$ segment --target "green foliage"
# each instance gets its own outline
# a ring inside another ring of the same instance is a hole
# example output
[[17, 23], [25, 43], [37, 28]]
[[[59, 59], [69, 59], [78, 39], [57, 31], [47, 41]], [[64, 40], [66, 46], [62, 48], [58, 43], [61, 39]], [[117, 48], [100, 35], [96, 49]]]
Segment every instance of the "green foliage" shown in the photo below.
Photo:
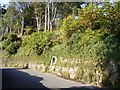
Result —
[[32, 34], [34, 32], [32, 27], [30, 26], [26, 26], [25, 30], [24, 28], [25, 32], [25, 35]]
[[107, 14], [103, 17], [101, 19], [103, 18], [104, 22], [103, 23], [103, 27], [107, 28], [107, 32], [111, 34], [118, 35], [120, 35], [120, 7], [119, 9], [120, 5], [120, 2], [116, 3], [113, 8], [112, 6], [111, 8], [110, 4], [106, 3], [104, 6], [104, 8], [106, 8], [104, 11], [105, 14]]
[[9, 39], [7, 40], [13, 42], [18, 40], [19, 39], [16, 34], [10, 34], [7, 39]]
[[58, 60], [61, 56], [62, 57], [64, 58], [68, 57], [68, 56], [67, 52], [68, 54], [67, 50], [67, 46], [63, 45], [65, 44], [59, 44], [61, 45], [56, 45], [50, 49], [50, 50], [43, 54], [44, 58], [45, 62], [44, 60], [45, 65], [50, 65], [50, 61], [54, 55]]
[[[33, 31], [32, 27], [36, 27], [34, 26], [35, 25], [26, 27], [25, 30], [26, 35], [23, 39], [22, 42], [22, 46], [20, 47], [21, 42], [17, 37], [17, 35], [2, 36], [0, 40], [2, 42], [2, 46], [4, 50], [3, 52], [5, 53], [5, 57], [8, 57], [7, 54], [15, 54], [11, 59], [16, 59], [20, 61], [22, 60], [28, 62], [28, 61], [32, 61], [36, 63], [37, 64], [44, 64], [48, 67], [53, 56], [57, 56], [57, 65], [62, 67], [66, 67], [70, 68], [73, 67], [77, 68], [76, 73], [75, 80], [77, 80], [98, 85], [101, 85], [109, 87], [120, 87], [120, 35], [120, 7], [119, 9], [120, 1], [113, 6], [113, 7], [109, 4], [108, 3], [104, 3], [102, 7], [99, 8], [99, 7], [95, 5], [89, 4], [89, 6], [79, 10], [78, 18], [76, 20], [74, 15], [67, 16], [69, 12], [70, 15], [72, 9], [67, 8], [70, 10], [66, 13], [62, 12], [65, 16], [66, 17], [63, 21], [61, 20], [56, 21], [56, 26], [58, 22], [58, 27], [60, 27], [61, 25], [60, 31], [46, 32], [33, 32]], [[61, 73], [63, 77], [70, 78], [69, 72], [64, 72], [60, 71], [63, 73]], [[63, 10], [62, 9], [61, 5], [68, 7], [69, 5], [68, 3], [62, 4], [64, 3], [60, 3], [61, 6], [57, 8]], [[25, 16], [25, 23], [29, 23], [29, 18]], [[41, 27], [42, 27], [40, 31], [44, 30], [43, 24], [41, 21]], [[44, 21], [44, 15], [40, 18]], [[72, 11], [75, 15], [78, 12], [74, 11]], [[40, 12], [36, 12], [37, 15], [41, 14]], [[17, 26], [12, 27], [17, 29], [18, 29]], [[40, 10], [37, 6], [36, 9]], [[73, 10], [76, 9], [74, 6]], [[7, 23], [10, 27], [10, 22], [9, 24]], [[68, 9], [66, 8], [65, 8], [66, 11]], [[15, 53], [18, 51], [16, 55]], [[44, 11], [43, 8], [42, 11]], [[32, 23], [29, 24], [32, 25]], [[4, 57], [4, 55], [1, 56]]]
[[87, 30], [83, 33], [74, 33], [71, 37], [68, 42], [69, 48], [71, 53], [76, 54], [78, 54], [82, 56], [83, 57], [89, 56], [87, 55], [84, 54], [89, 54], [90, 57], [91, 56], [95, 55], [97, 50], [94, 50], [93, 52], [92, 47], [95, 48], [97, 48], [99, 44], [99, 47], [101, 43], [102, 45], [102, 41], [100, 41], [100, 37], [102, 37], [102, 33], [101, 33], [98, 31]]
[[26, 63], [31, 62], [32, 62], [36, 64], [38, 63], [41, 64], [43, 63], [43, 59], [45, 59], [41, 57], [43, 56], [40, 56], [36, 53], [32, 51], [29, 51], [28, 48], [24, 47], [20, 47], [17, 54], [15, 55], [15, 59], [19, 60], [17, 61], [28, 62]]
[[70, 74], [67, 70], [66, 72], [61, 72], [63, 76], [61, 76], [67, 79], [70, 79]]
[[93, 16], [93, 14], [95, 19], [95, 17], [93, 9], [92, 11], [93, 7], [91, 3], [89, 6], [79, 11], [79, 18], [78, 19], [85, 29], [92, 29], [92, 26]]
[[25, 37], [24, 38], [22, 44], [23, 48], [25, 46], [27, 48], [34, 51], [35, 52], [39, 55], [40, 55], [45, 51], [49, 49], [52, 45], [52, 42], [50, 40], [50, 33], [39, 32], [41, 33], [35, 32], [37, 33], [34, 33]]
[[[120, 86], [118, 84], [119, 75], [118, 68], [120, 61], [120, 40], [118, 36], [110, 35], [107, 34], [99, 31], [86, 30], [85, 32], [81, 34], [82, 33], [74, 33], [69, 40], [68, 44], [69, 48], [69, 51], [74, 58], [80, 58], [81, 60], [79, 64], [79, 66], [82, 70], [78, 71], [79, 75], [76, 76], [76, 78], [80, 79], [82, 81], [90, 83], [91, 82], [98, 83], [108, 87], [116, 87]], [[81, 75], [83, 75], [83, 77], [78, 77]], [[96, 74], [99, 72], [99, 75]], [[107, 84], [106, 82], [107, 80]]]
[[77, 32], [81, 32], [84, 31], [83, 25], [79, 23], [81, 22], [80, 21], [75, 19], [75, 16], [73, 15], [69, 16], [68, 17], [64, 19], [61, 29], [61, 30], [63, 33], [65, 39], [69, 39], [73, 33]]
[[63, 58], [67, 57], [68, 51], [67, 50], [67, 46], [63, 44], [59, 44], [61, 45], [57, 45], [53, 47], [51, 52], [51, 56], [56, 56], [58, 58], [63, 57]]
[[120, 23], [119, 25], [120, 21], [120, 7], [119, 9], [120, 4], [119, 4], [120, 2], [116, 3], [113, 7], [108, 3], [104, 3], [102, 7], [99, 8], [96, 4], [95, 6], [91, 4], [87, 7], [80, 10], [79, 12], [79, 16], [78, 20], [81, 22], [79, 24], [83, 26], [84, 29], [88, 29], [97, 30], [101, 29], [100, 30], [105, 32], [109, 34], [119, 35], [120, 33], [120, 27], [119, 29], [120, 25], [119, 27]]
[[16, 41], [11, 43], [6, 47], [6, 51], [10, 52], [9, 53], [9, 54], [13, 54], [17, 53], [17, 50], [20, 46], [20, 41]]
[[[20, 39], [16, 36], [18, 35], [12, 34], [10, 35], [4, 39], [3, 38], [2, 44], [2, 48], [6, 50], [9, 54], [13, 54], [17, 53], [17, 49], [20, 47], [21, 43]], [[4, 37], [4, 36], [3, 35], [3, 37]]]
[[7, 39], [7, 35], [3, 35], [1, 36], [0, 37], [0, 42], [5, 41], [3, 40]]
[[63, 34], [58, 31], [54, 31], [53, 33], [52, 31], [51, 40], [53, 44], [53, 46], [58, 45], [62, 43], [63, 39], [62, 35], [60, 34]]

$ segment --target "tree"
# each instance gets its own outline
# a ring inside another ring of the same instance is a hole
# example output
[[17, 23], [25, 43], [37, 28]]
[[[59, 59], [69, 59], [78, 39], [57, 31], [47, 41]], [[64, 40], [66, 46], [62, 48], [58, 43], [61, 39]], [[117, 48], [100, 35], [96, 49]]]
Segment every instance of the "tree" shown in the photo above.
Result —
[[44, 28], [44, 32], [46, 32], [47, 26], [47, 4], [46, 2], [45, 11], [45, 21]]
[[115, 2], [114, 6], [111, 6], [111, 4], [107, 3], [104, 4], [104, 8], [105, 8], [104, 12], [105, 14], [105, 18], [106, 22], [104, 23], [104, 27], [107, 28], [107, 32], [111, 34], [120, 35], [120, 7], [119, 9], [120, 5], [120, 2], [116, 3]]
[[12, 31], [12, 30], [14, 23], [13, 23], [15, 19], [14, 18], [14, 17], [16, 13], [15, 6], [14, 8], [14, 3], [10, 3], [5, 14], [4, 13], [3, 19], [4, 21], [2, 22], [6, 25], [4, 29], [8, 28], [11, 35]]
[[[27, 26], [35, 26], [34, 21], [34, 15], [36, 15], [32, 12], [34, 12], [34, 8], [32, 4], [33, 3], [23, 2], [16, 2], [17, 7], [16, 7], [19, 13], [20, 14], [18, 14], [21, 20], [20, 19], [21, 23], [21, 34], [22, 36], [24, 32], [24, 28]], [[31, 16], [31, 17], [30, 18], [30, 16]]]
[[55, 18], [57, 18], [57, 15], [58, 7], [60, 3], [61, 2], [52, 2], [51, 0], [51, 10], [50, 23], [50, 32], [53, 28], [54, 23], [55, 25]]
[[42, 21], [44, 16], [43, 17], [44, 9], [44, 4], [42, 3], [32, 3], [34, 9], [34, 13], [36, 21], [37, 30], [40, 31]]
[[47, 4], [48, 2], [47, 8], [48, 6], [48, 32], [50, 29], [50, 0], [48, 0], [48, 1]]

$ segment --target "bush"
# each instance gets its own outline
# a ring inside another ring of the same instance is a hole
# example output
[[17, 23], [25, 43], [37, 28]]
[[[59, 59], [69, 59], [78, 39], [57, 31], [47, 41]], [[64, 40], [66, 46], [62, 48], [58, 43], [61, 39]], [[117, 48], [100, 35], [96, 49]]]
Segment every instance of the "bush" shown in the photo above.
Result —
[[25, 31], [25, 35], [31, 34], [35, 31], [33, 31], [33, 27], [29, 26], [26, 26]]
[[118, 83], [119, 75], [118, 68], [120, 61], [120, 41], [119, 37], [113, 35], [109, 35], [105, 33], [98, 31], [87, 30], [83, 33], [85, 34], [78, 33], [74, 33], [69, 40], [68, 44], [69, 50], [71, 54], [71, 56], [78, 58], [82, 59], [81, 60], [78, 67], [82, 69], [82, 73], [80, 70], [80, 72], [78, 71], [80, 75], [84, 75], [82, 76], [84, 77], [78, 77], [79, 75], [78, 75], [75, 77], [81, 79], [81, 81], [88, 82], [88, 83], [93, 82], [97, 84], [101, 84], [108, 87], [118, 87], [119, 81]]
[[[50, 62], [53, 56], [55, 56], [57, 59], [57, 63], [58, 61], [57, 66], [58, 64], [61, 56], [63, 59], [64, 59], [68, 57], [69, 55], [67, 51], [67, 46], [63, 44], [58, 44], [60, 45], [56, 45], [54, 46], [48, 51], [43, 54], [42, 54], [41, 58], [42, 56], [44, 60], [44, 64], [47, 66], [51, 65], [50, 64]], [[59, 64], [62, 66], [62, 63]]]
[[13, 54], [17, 53], [17, 50], [20, 46], [20, 41], [16, 41], [11, 43], [6, 47], [6, 51], [10, 52], [9, 53], [9, 54]]
[[57, 58], [61, 57], [65, 57], [63, 58], [67, 57], [68, 53], [67, 48], [67, 46], [63, 44], [58, 45], [54, 46], [51, 50], [51, 56], [56, 56]]
[[19, 40], [19, 39], [16, 34], [10, 34], [9, 36], [8, 34], [7, 40], [13, 42]]
[[19, 48], [21, 44], [21, 40], [16, 36], [18, 35], [12, 34], [11, 35], [7, 35], [9, 36], [5, 38], [2, 42], [2, 46], [3, 50], [9, 51], [8, 52], [9, 54], [13, 54], [17, 53], [17, 49]]
[[23, 48], [25, 46], [27, 48], [34, 51], [35, 52], [39, 55], [41, 55], [43, 52], [48, 50], [52, 45], [52, 43], [50, 39], [51, 38], [50, 34], [51, 35], [50, 33], [40, 32], [41, 33], [35, 32], [37, 33], [34, 33], [25, 37], [24, 38], [22, 44]]
[[55, 46], [61, 44], [63, 42], [63, 38], [61, 34], [62, 34], [62, 33], [58, 31], [54, 31], [53, 33], [52, 31], [51, 39], [53, 46]]
[[119, 14], [120, 10], [120, 2], [118, 2], [113, 5], [115, 6], [111, 6], [110, 3], [105, 3], [101, 6], [103, 7], [97, 7], [100, 5], [93, 6], [95, 5], [90, 4], [87, 7], [80, 10], [79, 13], [78, 18], [79, 16], [78, 21], [79, 19], [79, 25], [82, 25], [85, 30], [87, 29], [98, 30], [100, 29], [102, 32], [105, 32], [109, 34], [116, 35], [120, 35], [120, 12]]
[[0, 42], [5, 41], [3, 40], [7, 39], [7, 35], [2, 35], [4, 36], [0, 36]]
[[75, 19], [75, 16], [73, 15], [69, 16], [68, 17], [64, 19], [61, 29], [62, 34], [64, 37], [64, 41], [66, 41], [71, 37], [73, 33], [79, 32], [83, 32], [84, 30], [84, 28], [82, 24], [79, 22], [82, 22], [78, 20], [80, 19]]

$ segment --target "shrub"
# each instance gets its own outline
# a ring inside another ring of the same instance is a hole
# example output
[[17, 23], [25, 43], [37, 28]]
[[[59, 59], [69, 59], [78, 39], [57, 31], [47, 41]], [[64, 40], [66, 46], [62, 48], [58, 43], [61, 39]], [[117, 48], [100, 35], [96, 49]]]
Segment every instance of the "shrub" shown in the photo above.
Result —
[[78, 20], [80, 19], [75, 19], [75, 16], [74, 15], [70, 15], [72, 16], [67, 16], [69, 17], [65, 18], [61, 27], [61, 31], [64, 33], [62, 33], [64, 37], [64, 38], [66, 41], [71, 37], [73, 33], [79, 32], [83, 32], [84, 30], [84, 28], [82, 24], [79, 22], [82, 22]]
[[29, 49], [34, 51], [35, 52], [39, 55], [40, 55], [45, 51], [49, 49], [52, 45], [52, 42], [50, 41], [51, 35], [50, 37], [50, 33], [40, 32], [41, 33], [35, 32], [37, 33], [34, 33], [25, 37], [24, 38], [22, 44], [22, 46], [24, 46]]
[[111, 6], [109, 3], [105, 3], [101, 6], [103, 7], [98, 7], [98, 5], [95, 6], [91, 4], [90, 3], [88, 7], [87, 5], [87, 7], [80, 10], [78, 16], [79, 17], [78, 20], [80, 21], [79, 25], [82, 25], [85, 30], [88, 29], [97, 30], [101, 29], [100, 30], [109, 34], [116, 35], [120, 35], [120, 23], [119, 25], [120, 21], [120, 10], [119, 5], [120, 7], [120, 2], [118, 2], [113, 5], [115, 6]]
[[26, 26], [25, 31], [25, 35], [32, 34], [34, 32], [32, 27], [30, 26]]
[[63, 44], [59, 44], [61, 45], [57, 45], [52, 48], [51, 52], [51, 56], [56, 56], [57, 58], [62, 57], [64, 58], [68, 56], [67, 46]]
[[6, 51], [10, 52], [9, 53], [9, 54], [13, 54], [17, 53], [17, 50], [20, 46], [20, 41], [16, 41], [11, 43], [6, 47]]
[[7, 40], [7, 35], [3, 35], [1, 36], [0, 37], [0, 42], [5, 40], [6, 38]]
[[9, 36], [8, 34], [7, 40], [13, 42], [18, 40], [19, 39], [16, 34], [10, 34]]
[[63, 38], [61, 34], [62, 34], [62, 33], [58, 31], [54, 31], [53, 33], [52, 31], [51, 39], [53, 46], [61, 44], [63, 42]]
[[7, 35], [9, 36], [5, 38], [3, 42], [2, 40], [2, 46], [3, 50], [9, 51], [8, 52], [9, 54], [13, 54], [17, 53], [17, 49], [19, 48], [21, 44], [21, 40], [16, 36], [18, 35], [12, 34], [11, 35]]
[[54, 56], [58, 59], [61, 57], [66, 58], [64, 57], [68, 57], [67, 47], [63, 44], [59, 44], [61, 45], [57, 45], [51, 48], [50, 50], [43, 54], [44, 58], [44, 61], [45, 65], [49, 65], [52, 58]]
[[99, 31], [86, 30], [84, 33], [85, 34], [78, 33], [74, 33], [69, 40], [68, 44], [69, 50], [69, 51], [74, 58], [80, 58], [81, 60], [79, 64], [79, 66], [82, 70], [83, 68], [82, 73], [80, 69], [80, 72], [78, 71], [79, 74], [84, 76], [82, 78], [78, 76], [75, 77], [79, 79], [80, 79], [85, 82], [89, 82], [87, 83], [93, 82], [97, 84], [101, 84], [108, 87], [118, 87], [119, 85], [119, 80], [118, 82], [119, 77], [119, 73], [120, 73], [118, 70], [120, 61], [120, 40], [118, 36], [110, 35], [107, 34]]

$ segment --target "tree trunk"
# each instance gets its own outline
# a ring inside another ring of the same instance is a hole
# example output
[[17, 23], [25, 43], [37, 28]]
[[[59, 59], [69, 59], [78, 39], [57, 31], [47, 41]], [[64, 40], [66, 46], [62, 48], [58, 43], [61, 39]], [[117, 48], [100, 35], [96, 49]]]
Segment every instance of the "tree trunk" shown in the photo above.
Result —
[[38, 27], [39, 32], [40, 31], [41, 25], [41, 17], [39, 20]]
[[[52, 3], [52, 17], [50, 23], [50, 31], [51, 31], [53, 27], [53, 23], [55, 20], [57, 10], [57, 6], [53, 4], [53, 1]], [[57, 4], [57, 3], [56, 2], [56, 4]]]
[[53, 25], [52, 27], [52, 23], [53, 13], [54, 8], [53, 7], [53, 1], [52, 3], [52, 16], [50, 22], [50, 30], [51, 32]]
[[[19, 31], [19, 27], [17, 30], [17, 34], [21, 33]], [[17, 23], [16, 23], [18, 27], [18, 23], [19, 23], [17, 19]]]
[[48, 0], [48, 32], [50, 29], [50, 10], [49, 3], [50, 5], [50, 0]]
[[19, 28], [16, 30], [18, 30], [18, 34], [20, 34]]
[[47, 5], [45, 8], [45, 23], [44, 28], [44, 32], [46, 32], [47, 20]]
[[2, 35], [4, 35], [4, 30], [2, 30]]
[[9, 33], [9, 27], [6, 27], [5, 29], [5, 33]]
[[24, 23], [24, 17], [22, 15], [22, 23], [21, 21], [22, 25], [21, 30], [21, 35], [23, 35]]
[[39, 27], [39, 20], [37, 15], [35, 15], [36, 17], [37, 29], [39, 33], [40, 28]]
[[10, 30], [10, 34], [12, 34], [12, 32], [11, 23], [9, 28]]
[[9, 30], [10, 28], [10, 34], [12, 34], [12, 17], [11, 15], [10, 21], [10, 25]]

